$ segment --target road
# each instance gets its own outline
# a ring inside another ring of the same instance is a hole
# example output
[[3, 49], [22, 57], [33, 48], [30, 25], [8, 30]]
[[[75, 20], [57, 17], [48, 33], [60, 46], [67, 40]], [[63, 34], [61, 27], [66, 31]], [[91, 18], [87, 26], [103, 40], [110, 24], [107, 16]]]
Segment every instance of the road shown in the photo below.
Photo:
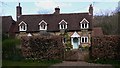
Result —
[[55, 64], [48, 68], [113, 68], [112, 65], [106, 64], [100, 64], [90, 63], [82, 61], [63, 61], [62, 63], [56, 64]]

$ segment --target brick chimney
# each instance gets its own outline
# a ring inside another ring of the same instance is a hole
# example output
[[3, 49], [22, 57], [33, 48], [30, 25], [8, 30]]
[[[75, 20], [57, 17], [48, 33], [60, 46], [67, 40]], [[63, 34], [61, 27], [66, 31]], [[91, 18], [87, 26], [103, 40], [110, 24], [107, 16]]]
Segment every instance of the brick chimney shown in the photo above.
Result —
[[20, 6], [20, 2], [19, 4], [16, 8], [16, 18], [18, 22], [18, 18], [22, 15], [22, 7]]
[[60, 14], [60, 9], [61, 8], [57, 7], [56, 6], [54, 14]]
[[93, 17], [93, 8], [92, 3], [89, 7], [89, 12]]

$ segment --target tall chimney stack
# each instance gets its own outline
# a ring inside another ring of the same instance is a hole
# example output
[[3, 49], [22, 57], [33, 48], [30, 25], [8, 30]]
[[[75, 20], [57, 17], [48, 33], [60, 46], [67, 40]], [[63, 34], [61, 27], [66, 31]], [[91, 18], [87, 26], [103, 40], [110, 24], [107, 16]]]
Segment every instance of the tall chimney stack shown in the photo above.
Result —
[[60, 9], [61, 8], [57, 7], [56, 6], [54, 14], [60, 14]]
[[16, 8], [16, 16], [17, 22], [19, 18], [22, 14], [22, 7], [20, 6], [20, 2], [19, 4]]
[[93, 8], [92, 4], [90, 4], [89, 8], [89, 12], [93, 17]]

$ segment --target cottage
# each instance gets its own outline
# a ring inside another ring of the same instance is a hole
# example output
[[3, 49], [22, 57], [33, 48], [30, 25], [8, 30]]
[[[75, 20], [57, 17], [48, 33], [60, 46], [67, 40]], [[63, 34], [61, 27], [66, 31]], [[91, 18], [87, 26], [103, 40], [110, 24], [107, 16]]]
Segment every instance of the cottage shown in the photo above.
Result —
[[15, 34], [14, 30], [16, 22], [13, 20], [11, 16], [2, 16], [0, 17], [2, 20], [2, 34], [7, 36], [10, 37], [8, 36], [13, 37], [15, 36]]
[[[92, 5], [90, 5], [89, 10], [88, 12], [82, 13], [60, 13], [60, 9], [59, 7], [55, 8], [55, 12], [52, 14], [40, 14], [26, 15], [22, 15], [22, 8], [19, 2], [19, 6], [15, 7], [17, 8], [16, 12], [17, 11], [16, 17], [17, 17], [16, 27], [15, 28], [16, 36], [21, 37], [21, 36], [25, 36], [30, 35], [28, 36], [39, 35], [41, 33], [47, 32], [48, 33], [56, 35], [60, 35], [65, 33], [66, 31], [67, 33], [70, 38], [70, 42], [73, 48], [73, 49], [77, 49], [81, 46], [89, 46], [91, 45], [91, 41], [90, 38], [91, 40], [92, 25], [93, 13], [93, 9]], [[65, 43], [65, 38], [63, 38], [63, 43]]]

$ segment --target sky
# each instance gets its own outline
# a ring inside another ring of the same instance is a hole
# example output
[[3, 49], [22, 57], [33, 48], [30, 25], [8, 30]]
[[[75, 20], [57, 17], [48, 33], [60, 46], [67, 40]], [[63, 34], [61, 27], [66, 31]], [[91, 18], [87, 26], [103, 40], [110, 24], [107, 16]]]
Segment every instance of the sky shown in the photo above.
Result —
[[59, 7], [60, 9], [60, 13], [77, 13], [84, 12], [88, 12], [89, 6], [91, 4], [93, 5], [94, 11], [94, 15], [101, 15], [101, 14], [114, 11], [118, 5], [119, 0], [103, 0], [105, 1], [97, 0], [0, 0], [0, 16], [12, 16], [13, 19], [16, 20], [16, 6], [18, 6], [19, 1], [21, 4], [22, 9], [22, 13], [23, 15], [34, 14], [50, 14], [54, 13], [54, 8]]

